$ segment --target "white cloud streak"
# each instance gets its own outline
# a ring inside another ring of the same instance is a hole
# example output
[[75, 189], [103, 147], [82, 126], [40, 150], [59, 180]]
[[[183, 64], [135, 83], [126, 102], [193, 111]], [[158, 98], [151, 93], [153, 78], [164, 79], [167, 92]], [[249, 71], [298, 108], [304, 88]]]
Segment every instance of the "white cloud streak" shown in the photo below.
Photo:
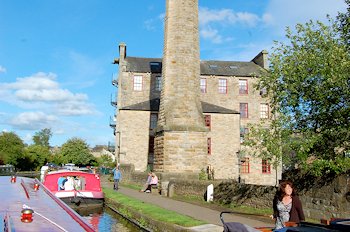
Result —
[[49, 115], [43, 112], [39, 111], [37, 112], [27, 112], [21, 113], [16, 116], [10, 121], [10, 125], [11, 125], [15, 128], [23, 130], [34, 130], [46, 128], [50, 128], [52, 125], [58, 121], [57, 117], [53, 115]]
[[260, 19], [259, 18], [256, 14], [254, 14], [247, 12], [234, 12], [233, 10], [229, 9], [223, 9], [219, 10], [204, 8], [200, 8], [199, 11], [199, 23], [201, 26], [205, 26], [211, 23], [218, 22], [229, 24], [234, 24], [238, 23], [247, 25], [248, 26], [254, 26], [258, 23]]
[[6, 73], [7, 69], [6, 71], [6, 68], [0, 65], [0, 73]]
[[17, 78], [16, 82], [10, 83], [4, 83], [0, 84], [1, 89], [0, 94], [2, 101], [7, 101], [18, 106], [25, 108], [33, 108], [46, 109], [50, 108], [54, 114], [71, 115], [86, 115], [95, 113], [94, 106], [88, 103], [88, 95], [80, 93], [75, 94], [68, 90], [60, 88], [59, 84], [56, 80], [56, 75], [52, 73], [44, 73], [40, 72], [31, 76], [22, 78]]

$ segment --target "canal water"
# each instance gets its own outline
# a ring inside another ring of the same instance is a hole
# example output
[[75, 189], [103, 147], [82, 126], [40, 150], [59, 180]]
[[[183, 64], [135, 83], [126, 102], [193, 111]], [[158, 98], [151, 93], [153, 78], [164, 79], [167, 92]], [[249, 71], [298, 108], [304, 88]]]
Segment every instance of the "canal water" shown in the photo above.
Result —
[[123, 232], [142, 232], [146, 231], [138, 227], [131, 222], [127, 220], [109, 208], [107, 207], [100, 208], [98, 208], [82, 210], [77, 211], [80, 215], [84, 217], [87, 221], [95, 230], [95, 231], [102, 232], [110, 232], [114, 231]]

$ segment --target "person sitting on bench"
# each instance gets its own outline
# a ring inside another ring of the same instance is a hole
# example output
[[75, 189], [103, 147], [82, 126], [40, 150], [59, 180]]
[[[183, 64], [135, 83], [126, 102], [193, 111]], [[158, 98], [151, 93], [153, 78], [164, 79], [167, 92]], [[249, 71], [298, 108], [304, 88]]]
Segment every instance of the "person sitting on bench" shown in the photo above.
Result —
[[151, 176], [151, 180], [144, 192], [149, 193], [151, 192], [152, 187], [155, 188], [153, 187], [157, 187], [158, 183], [158, 178], [155, 174], [155, 173], [152, 172]]

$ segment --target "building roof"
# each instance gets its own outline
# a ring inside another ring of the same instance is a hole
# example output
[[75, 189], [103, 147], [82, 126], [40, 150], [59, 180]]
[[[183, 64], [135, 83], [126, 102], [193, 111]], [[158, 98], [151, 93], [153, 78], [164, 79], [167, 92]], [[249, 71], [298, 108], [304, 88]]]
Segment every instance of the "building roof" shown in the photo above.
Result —
[[[231, 76], [258, 76], [265, 72], [263, 68], [256, 64], [252, 61], [248, 62], [238, 61], [218, 61], [210, 60], [208, 61], [200, 61], [200, 71], [201, 75]], [[125, 57], [126, 65], [126, 72], [155, 73], [161, 73], [162, 69], [162, 58], [152, 58], [130, 57]]]
[[[160, 99], [157, 98], [139, 103], [121, 108], [120, 110], [127, 110], [146, 111], [159, 111]], [[239, 114], [239, 112], [234, 110], [229, 109], [219, 106], [205, 102], [201, 102], [202, 106], [203, 113], [211, 113], [230, 114]]]

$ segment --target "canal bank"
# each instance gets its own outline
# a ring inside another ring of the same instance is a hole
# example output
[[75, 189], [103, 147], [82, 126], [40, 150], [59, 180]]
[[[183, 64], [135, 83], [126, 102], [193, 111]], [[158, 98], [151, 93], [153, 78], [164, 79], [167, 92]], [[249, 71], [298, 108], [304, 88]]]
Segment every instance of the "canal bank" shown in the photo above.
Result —
[[[193, 227], [184, 227], [169, 223], [165, 223], [161, 221], [158, 221], [146, 215], [141, 211], [136, 211], [131, 208], [126, 209], [125, 206], [121, 205], [107, 197], [106, 200], [106, 204], [116, 210], [121, 214], [126, 213], [125, 217], [130, 217], [132, 214], [132, 220], [137, 220], [139, 224], [147, 228], [151, 231], [209, 231], [214, 232], [219, 231], [223, 231], [222, 223], [220, 220], [220, 211], [180, 201], [177, 201], [170, 198], [154, 194], [148, 194], [124, 187], [122, 186], [118, 192], [129, 197], [141, 200], [143, 202], [155, 205], [165, 209], [173, 211], [193, 218], [204, 222], [207, 224]], [[226, 222], [239, 222], [254, 227], [274, 226], [272, 224], [263, 219], [249, 218], [247, 216], [237, 215], [228, 215], [224, 218]], [[107, 177], [102, 176], [102, 186], [105, 188], [112, 189], [112, 182], [108, 181]]]

